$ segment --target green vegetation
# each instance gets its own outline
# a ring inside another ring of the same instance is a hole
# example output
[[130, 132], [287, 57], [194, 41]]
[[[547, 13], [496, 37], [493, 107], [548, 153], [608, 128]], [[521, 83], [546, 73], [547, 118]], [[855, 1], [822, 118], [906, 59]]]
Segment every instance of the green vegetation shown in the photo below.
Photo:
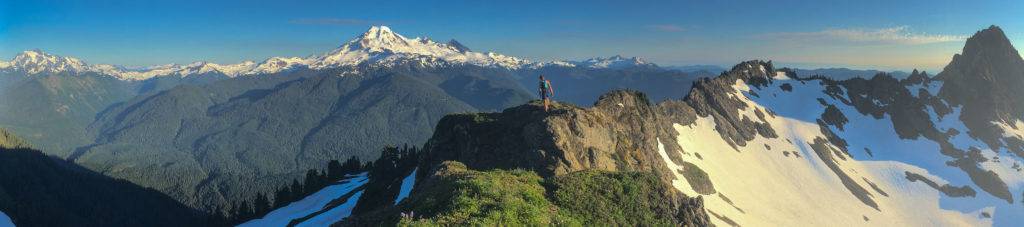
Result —
[[448, 161], [444, 163], [438, 171], [425, 183], [421, 189], [396, 208], [401, 211], [398, 224], [402, 226], [521, 226], [525, 225], [592, 226], [596, 225], [629, 226], [672, 226], [679, 222], [676, 206], [678, 199], [657, 177], [650, 173], [632, 172], [585, 171], [544, 179], [534, 172], [523, 170], [499, 170], [479, 171], [467, 169], [462, 163]]
[[421, 194], [412, 197], [406, 202], [401, 204], [401, 209], [416, 211], [411, 213], [403, 213], [399, 226], [429, 226], [446, 225], [463, 226], [467, 225], [478, 226], [564, 225], [579, 225], [579, 222], [572, 218], [561, 214], [556, 206], [546, 199], [542, 179], [536, 173], [523, 170], [495, 170], [483, 172], [466, 169], [465, 165], [455, 162], [446, 162], [437, 173], [437, 179], [424, 187]]
[[[257, 193], [255, 197], [249, 200], [243, 200], [239, 203], [233, 204], [228, 211], [218, 207], [214, 211], [222, 219], [227, 223], [233, 225], [244, 223], [246, 221], [262, 217], [275, 209], [283, 207], [293, 202], [298, 201], [331, 185], [336, 182], [352, 178], [348, 175], [355, 175], [369, 168], [364, 166], [357, 157], [353, 156], [343, 164], [336, 160], [331, 160], [326, 171], [321, 171], [317, 169], [311, 169], [307, 171], [304, 179], [301, 184], [297, 179], [293, 179], [291, 184], [285, 184], [280, 187], [272, 194]], [[370, 162], [365, 166], [372, 166]]]
[[0, 128], [0, 148], [27, 148], [31, 146], [22, 139], [7, 131], [6, 129]]
[[550, 200], [560, 208], [560, 212], [572, 218], [580, 220], [585, 226], [603, 225], [620, 226], [671, 226], [676, 225], [676, 213], [673, 204], [674, 199], [660, 180], [652, 174], [637, 172], [614, 172], [589, 170], [556, 177], [546, 181], [547, 188], [551, 191]]

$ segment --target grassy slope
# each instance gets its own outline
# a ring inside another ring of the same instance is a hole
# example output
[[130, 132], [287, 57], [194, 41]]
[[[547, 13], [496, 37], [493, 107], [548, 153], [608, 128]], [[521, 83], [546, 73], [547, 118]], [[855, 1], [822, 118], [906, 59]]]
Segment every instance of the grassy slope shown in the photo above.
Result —
[[521, 170], [499, 170], [479, 171], [467, 169], [462, 163], [446, 162], [432, 179], [427, 180], [421, 189], [397, 207], [403, 214], [398, 224], [402, 226], [472, 225], [493, 226], [547, 225], [572, 226], [609, 225], [631, 226], [640, 225], [669, 226], [675, 223], [675, 213], [664, 185], [652, 174], [635, 172], [582, 171], [562, 176], [543, 179], [533, 172]]

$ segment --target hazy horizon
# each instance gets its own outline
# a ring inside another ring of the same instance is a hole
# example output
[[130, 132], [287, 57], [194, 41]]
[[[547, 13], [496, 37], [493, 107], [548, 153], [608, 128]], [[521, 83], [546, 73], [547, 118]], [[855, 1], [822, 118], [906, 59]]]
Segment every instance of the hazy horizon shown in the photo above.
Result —
[[[298, 4], [231, 2], [206, 3], [161, 1], [142, 3], [115, 1], [101, 3], [40, 1], [0, 3], [0, 59], [8, 60], [22, 51], [36, 49], [59, 55], [77, 57], [91, 64], [111, 64], [129, 66], [180, 64], [202, 61], [224, 64], [263, 60], [273, 56], [302, 57], [324, 53], [359, 35], [372, 25], [387, 25], [407, 37], [425, 36], [437, 40], [455, 39], [476, 51], [490, 51], [537, 61], [575, 60], [616, 55], [635, 56], [663, 66], [677, 66], [707, 64], [728, 67], [745, 60], [757, 59], [772, 60], [780, 65], [804, 68], [844, 68], [910, 71], [914, 68], [938, 73], [961, 48], [966, 37], [991, 25], [1002, 26], [1013, 43], [1020, 43], [1024, 37], [1024, 23], [1013, 18], [1024, 8], [1024, 3], [1011, 1], [965, 2], [945, 1], [929, 4], [874, 2], [845, 3], [780, 1], [771, 3], [750, 2], [710, 3], [688, 1], [658, 4], [570, 2], [548, 3], [544, 2], [433, 4], [402, 2], [387, 6], [364, 3], [313, 2]], [[975, 17], [984, 12], [985, 18]]]

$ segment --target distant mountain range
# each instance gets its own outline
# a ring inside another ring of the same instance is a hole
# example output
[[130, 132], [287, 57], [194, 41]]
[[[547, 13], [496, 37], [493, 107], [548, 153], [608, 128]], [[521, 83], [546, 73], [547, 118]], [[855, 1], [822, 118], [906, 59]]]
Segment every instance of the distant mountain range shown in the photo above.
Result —
[[[444, 117], [423, 149], [414, 173], [407, 171], [392, 177], [370, 177], [369, 182], [389, 182], [382, 199], [362, 196], [355, 206], [381, 200], [402, 199], [395, 203], [378, 204], [375, 209], [354, 211], [337, 226], [434, 224], [439, 225], [497, 225], [504, 223], [551, 225], [574, 223], [578, 225], [641, 225], [655, 223], [680, 226], [801, 226], [805, 225], [1014, 226], [1024, 218], [1024, 155], [1022, 148], [1024, 112], [1015, 88], [1024, 80], [1024, 61], [998, 27], [992, 26], [967, 39], [965, 47], [937, 77], [916, 70], [902, 79], [889, 74], [838, 80], [822, 76], [800, 74], [764, 61], [746, 61], [713, 78], [699, 80], [684, 98], [653, 103], [640, 91], [615, 91], [601, 96], [593, 107], [583, 108], [559, 102], [546, 113], [537, 101], [498, 112], [457, 114]], [[415, 175], [414, 186], [407, 198], [395, 196], [408, 177]], [[652, 177], [675, 190], [667, 191], [630, 177]]]
[[[225, 65], [206, 62], [197, 62], [186, 65], [171, 64], [130, 69], [128, 67], [102, 64], [98, 65], [90, 65], [77, 58], [51, 55], [38, 50], [24, 51], [9, 62], [0, 61], [0, 70], [17, 70], [28, 74], [53, 73], [94, 73], [112, 76], [122, 80], [144, 80], [157, 77], [170, 76], [186, 77], [200, 74], [215, 73], [230, 77], [265, 74], [270, 74], [303, 68], [317, 70], [353, 66], [364, 64], [376, 66], [393, 66], [397, 64], [414, 63], [426, 66], [439, 66], [464, 64], [513, 70], [525, 68], [537, 68], [552, 65], [591, 68], [606, 68], [619, 69], [643, 66], [656, 66], [637, 58], [626, 58], [618, 55], [607, 58], [595, 58], [579, 61], [534, 62], [491, 52], [474, 52], [454, 39], [444, 44], [425, 38], [407, 38], [394, 32], [388, 26], [374, 26], [358, 38], [344, 43], [341, 47], [321, 55], [314, 55], [306, 58], [292, 57], [273, 57], [258, 63], [251, 61]], [[341, 73], [358, 73], [353, 70]]]
[[[203, 63], [140, 68], [87, 64], [78, 59], [29, 50], [0, 65], [0, 126], [25, 139], [16, 144], [30, 144], [64, 163], [159, 191], [189, 208], [215, 213], [261, 193], [269, 193], [329, 161], [358, 157], [363, 160], [390, 160], [379, 152], [387, 145], [423, 145], [423, 153], [401, 169], [393, 160], [373, 164], [393, 172], [366, 175], [366, 182], [342, 192], [357, 201], [316, 198], [309, 200], [344, 208], [353, 219], [326, 218], [344, 225], [387, 223], [458, 225], [504, 222], [450, 222], [452, 216], [493, 211], [460, 206], [482, 205], [531, 211], [511, 213], [538, 217], [522, 224], [637, 225], [647, 223], [730, 226], [766, 225], [980, 225], [1018, 222], [1023, 203], [1024, 105], [1014, 90], [1024, 85], [1024, 62], [998, 27], [987, 28], [968, 40], [964, 50], [938, 75], [841, 69], [806, 70], [778, 68], [770, 61], [747, 61], [727, 69], [703, 66], [669, 68], [622, 56], [574, 61], [536, 62], [490, 52], [478, 53], [454, 40], [442, 43], [425, 38], [406, 38], [380, 25], [325, 53], [304, 58], [282, 57], [230, 65]], [[553, 111], [543, 113], [535, 100], [539, 74], [551, 80], [555, 91]], [[598, 185], [639, 192], [631, 194], [585, 190]], [[490, 203], [483, 200], [516, 200], [528, 198], [530, 203]], [[482, 199], [455, 193], [479, 189]], [[401, 217], [410, 210], [421, 215]], [[326, 217], [306, 212], [302, 217]]]
[[648, 92], [658, 100], [681, 97], [693, 81], [705, 76], [666, 70], [640, 59], [617, 56], [576, 61], [534, 62], [495, 53], [478, 53], [455, 41], [440, 43], [424, 38], [406, 38], [382, 26], [373, 28], [329, 52], [304, 58], [276, 57], [260, 63], [246, 62], [230, 65], [199, 62], [187, 65], [164, 65], [136, 69], [107, 65], [90, 65], [76, 58], [52, 55], [36, 50], [23, 52], [10, 61], [0, 64], [0, 126], [9, 128], [45, 152], [74, 162], [101, 173], [160, 190], [190, 206], [211, 209], [270, 190], [329, 160], [359, 156], [366, 161], [375, 158], [384, 145], [421, 144], [429, 137], [436, 122], [445, 114], [497, 110], [534, 100], [538, 74], [547, 76], [555, 86], [557, 100], [589, 105], [602, 93], [616, 89], [632, 88]]

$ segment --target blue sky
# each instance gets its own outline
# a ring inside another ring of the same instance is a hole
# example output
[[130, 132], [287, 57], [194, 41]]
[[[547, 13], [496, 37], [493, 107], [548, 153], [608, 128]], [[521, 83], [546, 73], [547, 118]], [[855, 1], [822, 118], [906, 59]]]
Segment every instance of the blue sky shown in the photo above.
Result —
[[406, 36], [427, 36], [437, 40], [455, 39], [475, 50], [492, 51], [536, 60], [575, 59], [619, 54], [640, 57], [662, 65], [714, 64], [726, 66], [748, 59], [770, 59], [783, 64], [805, 67], [827, 66], [887, 69], [941, 69], [962, 46], [964, 38], [992, 24], [1002, 26], [1014, 44], [1024, 43], [1024, 1], [747, 1], [466, 1], [444, 2], [422, 1], [352, 1], [118, 1], [26, 1], [0, 0], [0, 59], [10, 59], [20, 51], [37, 48], [52, 53], [78, 57], [90, 63], [115, 64], [135, 66], [200, 61], [235, 63], [245, 60], [260, 61], [272, 56], [305, 56], [326, 52], [355, 37], [372, 25], [383, 24]]

